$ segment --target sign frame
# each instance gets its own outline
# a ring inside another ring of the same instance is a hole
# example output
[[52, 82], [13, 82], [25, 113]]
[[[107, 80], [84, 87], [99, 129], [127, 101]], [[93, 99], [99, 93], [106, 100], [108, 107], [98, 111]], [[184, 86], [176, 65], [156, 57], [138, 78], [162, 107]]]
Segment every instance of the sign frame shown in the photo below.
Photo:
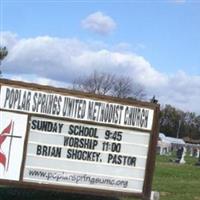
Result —
[[[136, 100], [123, 99], [107, 96], [90, 94], [61, 88], [57, 88], [49, 86], [45, 86], [37, 84], [29, 83], [18, 81], [14, 81], [6, 79], [0, 79], [0, 96], [2, 86], [15, 87], [21, 89], [27, 89], [37, 91], [45, 92], [54, 93], [62, 95], [74, 96], [80, 98], [89, 98], [93, 100], [100, 101], [106, 101], [112, 103], [120, 104], [124, 105], [141, 107], [153, 110], [153, 118], [151, 130], [147, 130], [135, 127], [126, 127], [117, 125], [107, 124], [101, 124], [91, 121], [86, 121], [85, 123], [92, 125], [104, 126], [118, 128], [126, 130], [139, 130], [140, 132], [149, 133], [150, 137], [147, 156], [147, 160], [145, 170], [144, 183], [142, 193], [128, 192], [110, 191], [108, 190], [78, 187], [58, 185], [47, 184], [33, 183], [23, 181], [23, 176], [25, 168], [25, 163], [27, 150], [29, 131], [30, 127], [30, 123], [27, 124], [25, 136], [23, 155], [21, 167], [20, 172], [20, 176], [19, 181], [8, 180], [0, 179], [0, 184], [18, 187], [27, 188], [32, 188], [50, 190], [50, 189], [60, 191], [68, 192], [72, 193], [73, 192], [83, 194], [90, 194], [102, 196], [114, 196], [112, 197], [127, 196], [137, 197], [145, 200], [149, 200], [150, 198], [152, 186], [154, 168], [155, 168], [156, 149], [159, 127], [159, 117], [160, 105], [153, 103], [136, 101]], [[32, 117], [43, 117], [51, 119], [62, 120], [66, 120], [61, 117], [49, 116], [35, 113], [31, 113], [13, 110], [4, 109], [0, 108], [0, 112], [8, 112], [22, 114], [26, 113], [28, 116], [28, 121], [29, 123]], [[84, 121], [73, 119], [65, 118], [70, 122], [84, 123]]]

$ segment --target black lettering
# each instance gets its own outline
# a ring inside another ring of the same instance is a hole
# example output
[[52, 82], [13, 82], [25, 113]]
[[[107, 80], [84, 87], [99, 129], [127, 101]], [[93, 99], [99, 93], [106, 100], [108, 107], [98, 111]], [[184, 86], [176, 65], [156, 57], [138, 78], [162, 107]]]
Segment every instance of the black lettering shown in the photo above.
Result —
[[111, 163], [111, 162], [113, 159], [113, 155], [112, 154], [108, 154], [108, 158], [107, 163]]
[[77, 148], [82, 148], [87, 149], [94, 150], [97, 145], [98, 145], [98, 141], [96, 140], [89, 139], [85, 138], [71, 137], [69, 137], [65, 136], [64, 139], [63, 145], [66, 146]]
[[5, 108], [10, 96], [10, 92], [11, 93], [9, 88], [7, 88], [6, 91], [6, 97], [4, 103], [4, 108]]
[[95, 162], [99, 162], [100, 160], [100, 153], [89, 151], [74, 149], [68, 149], [67, 151], [66, 158], [70, 159], [79, 160], [88, 161]]
[[58, 124], [59, 128], [59, 133], [63, 132], [62, 131], [63, 125], [65, 124], [59, 124], [61, 123]]
[[70, 124], [68, 133], [71, 135], [74, 133], [74, 127], [75, 126], [71, 125]]
[[129, 166], [134, 166], [135, 168], [136, 164], [136, 159], [137, 161], [136, 157], [127, 156], [115, 154], [108, 154], [108, 156], [107, 163], [112, 164], [120, 165]]
[[62, 148], [58, 147], [49, 146], [41, 145], [37, 145], [37, 149], [36, 154], [38, 155], [50, 157], [61, 157]]
[[34, 93], [33, 97], [33, 101], [32, 110], [34, 113], [36, 110], [36, 105], [37, 97], [37, 93]]
[[69, 127], [69, 129], [68, 134], [77, 136], [81, 136], [94, 138], [98, 138], [97, 132], [97, 128], [89, 127], [84, 126], [76, 125], [75, 126], [71, 124]]
[[36, 120], [32, 120], [32, 124], [31, 129], [36, 129], [37, 123], [37, 121]]
[[14, 99], [13, 108], [15, 108], [15, 106], [18, 100], [19, 103], [20, 101], [21, 90], [16, 90], [14, 93]]
[[41, 151], [42, 147], [41, 145], [37, 145], [37, 149], [36, 153], [37, 155], [41, 155]]
[[32, 123], [31, 128], [34, 129], [41, 131], [47, 132], [60, 133], [62, 132], [62, 127], [63, 129], [64, 124], [53, 122], [49, 121], [33, 120], [32, 119]]
[[149, 110], [143, 109], [138, 108], [130, 107], [127, 106], [125, 110], [124, 124], [127, 125], [135, 126], [143, 128], [147, 128], [148, 124], [148, 120]]

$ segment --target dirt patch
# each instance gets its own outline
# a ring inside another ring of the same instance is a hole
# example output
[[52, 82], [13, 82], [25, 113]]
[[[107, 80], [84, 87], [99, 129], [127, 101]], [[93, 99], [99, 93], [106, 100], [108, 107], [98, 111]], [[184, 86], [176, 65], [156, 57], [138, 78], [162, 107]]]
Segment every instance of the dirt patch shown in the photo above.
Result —
[[160, 196], [164, 196], [162, 197], [167, 196], [171, 194], [168, 192], [160, 192]]

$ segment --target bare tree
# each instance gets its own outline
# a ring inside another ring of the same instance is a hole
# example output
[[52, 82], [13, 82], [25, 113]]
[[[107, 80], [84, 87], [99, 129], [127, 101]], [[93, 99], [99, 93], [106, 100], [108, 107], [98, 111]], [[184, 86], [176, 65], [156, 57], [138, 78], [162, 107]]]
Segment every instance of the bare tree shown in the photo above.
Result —
[[93, 73], [88, 76], [84, 77], [80, 77], [76, 79], [75, 80], [73, 83], [73, 89], [79, 90], [96, 94], [107, 95], [109, 94], [113, 86], [114, 80], [115, 80], [115, 76], [111, 74], [94, 71]]
[[121, 98], [125, 98], [140, 99], [144, 98], [145, 94], [143, 86], [142, 88], [139, 84], [134, 83], [130, 77], [122, 76], [116, 76], [112, 74], [102, 72], [94, 71], [94, 72], [87, 76], [77, 78], [73, 83], [73, 89], [74, 89], [91, 93], [105, 95], [110, 95]]
[[[7, 56], [8, 52], [6, 47], [0, 47], [0, 66], [2, 61], [6, 56]], [[0, 76], [2, 72], [1, 71], [0, 69]]]
[[113, 87], [113, 96], [114, 96], [121, 98], [127, 98], [129, 96], [133, 93], [133, 87], [132, 80], [128, 77], [123, 76], [119, 77], [115, 79], [115, 83]]
[[146, 97], [146, 92], [144, 87], [138, 83], [134, 82], [133, 83], [132, 99], [133, 98], [140, 100], [147, 98]]

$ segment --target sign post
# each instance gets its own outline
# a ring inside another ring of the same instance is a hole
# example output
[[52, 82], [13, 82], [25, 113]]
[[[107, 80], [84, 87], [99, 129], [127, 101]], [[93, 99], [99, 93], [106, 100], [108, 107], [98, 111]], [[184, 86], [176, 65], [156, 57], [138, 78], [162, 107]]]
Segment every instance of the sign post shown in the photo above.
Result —
[[[17, 186], [52, 189], [58, 189], [64, 191], [101, 195], [122, 196], [134, 196], [142, 198], [146, 200], [150, 198], [151, 189], [155, 160], [156, 143], [158, 134], [158, 123], [159, 105], [145, 102], [133, 101], [103, 96], [92, 95], [74, 91], [33, 84], [1, 79], [0, 82], [1, 91], [0, 96], [0, 145], [1, 149], [0, 158], [0, 184], [13, 184]], [[8, 164], [13, 166], [17, 165], [17, 168], [9, 167], [10, 173], [5, 169]], [[10, 153], [12, 149], [17, 149], [14, 154]]]

